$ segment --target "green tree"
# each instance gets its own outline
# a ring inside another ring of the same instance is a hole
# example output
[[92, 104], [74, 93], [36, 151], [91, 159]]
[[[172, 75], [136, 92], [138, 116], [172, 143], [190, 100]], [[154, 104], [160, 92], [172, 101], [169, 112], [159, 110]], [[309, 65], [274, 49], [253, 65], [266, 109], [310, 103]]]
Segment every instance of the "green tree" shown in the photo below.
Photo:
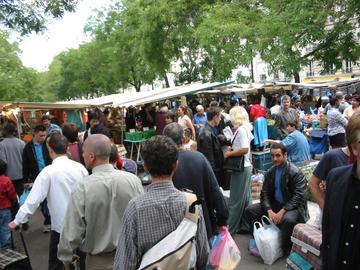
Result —
[[354, 61], [358, 60], [360, 56], [360, 49], [358, 39], [355, 28], [360, 11], [360, 2], [356, 0], [333, 1], [315, 0], [294, 1], [288, 0], [279, 2], [275, 0], [263, 0], [258, 2], [257, 9], [260, 13], [256, 21], [256, 28], [258, 32], [257, 49], [264, 60], [270, 64], [273, 71], [281, 71], [288, 75], [294, 76], [295, 81], [299, 82], [299, 71], [312, 60], [317, 60], [323, 63], [325, 69], [335, 66], [337, 69], [341, 68], [342, 60], [347, 59]]
[[4, 0], [6, 1], [0, 1], [0, 23], [11, 29], [18, 31], [22, 34], [27, 34], [33, 31], [38, 32], [43, 30], [46, 26], [46, 18], [51, 17], [58, 18], [63, 16], [66, 11], [74, 12], [74, 11], [78, 1], [76, 0], [40, 0], [28, 1], [24, 0], [10, 1]]
[[21, 61], [18, 56], [19, 52], [18, 46], [16, 42], [10, 43], [8, 40], [8, 34], [0, 31], [0, 91], [2, 100], [22, 100], [33, 101], [41, 99], [35, 89], [37, 82], [37, 72], [34, 70], [23, 66]]
[[105, 67], [107, 67], [103, 70], [104, 74], [109, 73], [113, 74], [110, 77], [116, 86], [124, 88], [132, 86], [139, 92], [142, 85], [147, 83], [150, 84], [154, 81], [159, 73], [154, 65], [151, 65], [145, 58], [143, 52], [143, 48], [141, 45], [141, 36], [136, 24], [131, 24], [126, 20], [130, 19], [121, 12], [122, 6], [117, 6], [117, 10], [113, 10], [105, 15], [100, 13], [100, 17], [97, 18], [97, 20], [90, 23], [87, 29], [94, 35], [94, 40], [98, 45], [103, 54], [103, 58], [107, 59]]
[[152, 0], [146, 1], [124, 1], [124, 7], [121, 11], [123, 14], [125, 27], [131, 27], [136, 33], [137, 40], [143, 59], [153, 68], [160, 78], [164, 78], [166, 73], [171, 71], [171, 66], [173, 62], [177, 62], [181, 66], [181, 71], [176, 75], [177, 83], [191, 83], [207, 76], [208, 72], [208, 62], [203, 56], [203, 52], [199, 46], [198, 40], [194, 34], [195, 29], [198, 24], [198, 20], [202, 5], [214, 1], [191, 1], [187, 0], [173, 1], [167, 1], [163, 0], [159, 1]]

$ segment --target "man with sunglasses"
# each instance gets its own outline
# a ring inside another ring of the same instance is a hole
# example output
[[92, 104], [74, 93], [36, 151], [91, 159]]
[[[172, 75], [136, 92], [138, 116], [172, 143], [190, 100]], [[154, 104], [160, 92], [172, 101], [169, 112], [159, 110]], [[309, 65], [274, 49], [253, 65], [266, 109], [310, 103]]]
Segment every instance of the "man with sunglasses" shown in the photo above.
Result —
[[281, 231], [282, 239], [282, 247], [285, 254], [289, 252], [291, 248], [291, 242], [290, 238], [294, 227], [297, 223], [305, 223], [309, 217], [305, 195], [307, 185], [307, 181], [300, 169], [293, 164], [287, 161], [287, 154], [285, 146], [280, 143], [276, 143], [271, 146], [270, 151], [273, 165], [265, 174], [263, 187], [261, 194], [260, 203], [254, 204], [250, 206], [246, 209], [246, 217], [252, 230], [254, 222], [259, 221], [262, 215], [266, 215], [278, 226]]

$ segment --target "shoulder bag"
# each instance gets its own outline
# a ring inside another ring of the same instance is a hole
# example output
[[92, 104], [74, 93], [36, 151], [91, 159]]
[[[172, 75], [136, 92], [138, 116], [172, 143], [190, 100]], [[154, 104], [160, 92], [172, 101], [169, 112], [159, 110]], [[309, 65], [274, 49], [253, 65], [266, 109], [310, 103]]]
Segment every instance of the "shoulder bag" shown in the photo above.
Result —
[[[223, 168], [225, 170], [236, 172], [240, 172], [244, 171], [244, 163], [245, 159], [244, 155], [240, 156], [234, 157], [229, 157], [225, 159], [225, 162]], [[231, 143], [231, 147], [238, 134], [238, 131], [237, 131]]]

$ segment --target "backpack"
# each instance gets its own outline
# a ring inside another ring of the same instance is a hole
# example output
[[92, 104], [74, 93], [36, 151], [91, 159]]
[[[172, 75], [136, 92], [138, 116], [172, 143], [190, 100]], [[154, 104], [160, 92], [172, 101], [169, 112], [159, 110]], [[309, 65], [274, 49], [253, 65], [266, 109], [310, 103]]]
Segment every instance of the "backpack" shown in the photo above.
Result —
[[184, 193], [187, 203], [185, 217], [179, 225], [176, 230], [170, 233], [143, 255], [140, 265], [139, 270], [170, 269], [187, 270], [195, 267], [197, 258], [196, 249], [196, 236], [199, 218], [199, 205], [201, 201], [196, 199], [196, 195], [185, 191]]

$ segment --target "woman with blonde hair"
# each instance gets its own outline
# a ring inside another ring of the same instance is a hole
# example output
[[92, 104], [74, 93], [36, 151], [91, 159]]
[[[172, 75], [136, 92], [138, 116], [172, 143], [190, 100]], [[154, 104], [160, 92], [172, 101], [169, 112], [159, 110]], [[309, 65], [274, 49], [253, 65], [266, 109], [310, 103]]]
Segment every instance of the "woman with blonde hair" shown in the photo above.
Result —
[[236, 130], [231, 140], [233, 145], [224, 153], [225, 158], [244, 156], [244, 169], [241, 171], [233, 171], [231, 175], [230, 184], [229, 215], [228, 223], [230, 232], [231, 234], [235, 234], [238, 230], [248, 230], [247, 224], [244, 217], [245, 209], [251, 202], [251, 190], [250, 179], [252, 171], [252, 164], [250, 158], [250, 144], [253, 139], [252, 130], [252, 126], [249, 121], [249, 116], [246, 110], [240, 106], [235, 106], [230, 111], [231, 122]]

